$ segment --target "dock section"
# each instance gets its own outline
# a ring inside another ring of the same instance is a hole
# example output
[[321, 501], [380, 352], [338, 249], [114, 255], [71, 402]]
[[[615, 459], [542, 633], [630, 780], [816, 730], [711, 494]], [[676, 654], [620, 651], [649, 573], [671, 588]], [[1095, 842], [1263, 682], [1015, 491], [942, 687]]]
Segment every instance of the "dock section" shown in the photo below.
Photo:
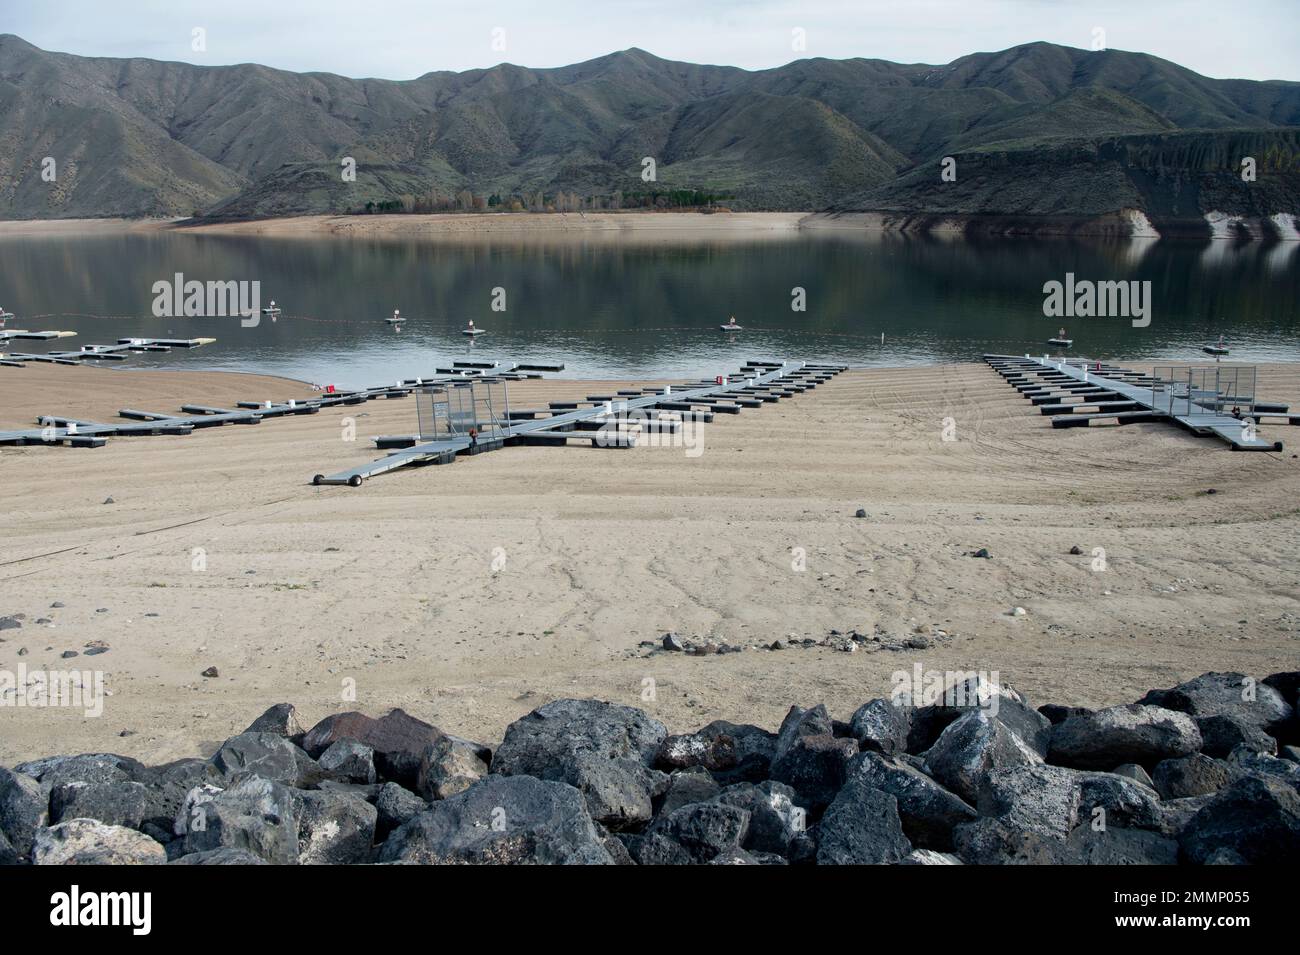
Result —
[[1300, 425], [1300, 415], [1289, 414], [1287, 405], [1257, 400], [1254, 393], [1255, 370], [1253, 366], [1213, 365], [1158, 366], [1151, 375], [1101, 362], [1082, 359], [1060, 360], [990, 354], [983, 356], [986, 362], [1045, 415], [1051, 415], [1054, 428], [1085, 427], [1095, 423], [1120, 424], [1167, 421], [1200, 435], [1212, 436], [1225, 442], [1235, 451], [1281, 451], [1283, 443], [1259, 438], [1255, 427], [1262, 422]]

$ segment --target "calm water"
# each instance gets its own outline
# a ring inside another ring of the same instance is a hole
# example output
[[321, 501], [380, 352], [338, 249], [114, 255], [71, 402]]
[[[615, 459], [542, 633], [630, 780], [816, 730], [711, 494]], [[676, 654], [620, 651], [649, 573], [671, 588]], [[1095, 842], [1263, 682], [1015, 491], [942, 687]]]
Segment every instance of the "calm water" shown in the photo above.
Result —
[[[1300, 243], [1234, 245], [1015, 239], [988, 241], [806, 236], [743, 242], [627, 243], [609, 239], [475, 242], [301, 239], [150, 234], [140, 236], [0, 238], [0, 304], [18, 316], [8, 327], [74, 329], [79, 337], [59, 343], [12, 343], [10, 351], [45, 351], [132, 337], [216, 337], [217, 343], [200, 350], [135, 356], [121, 367], [239, 369], [352, 386], [430, 374], [434, 366], [465, 358], [564, 362], [572, 377], [710, 376], [747, 358], [776, 357], [873, 366], [972, 360], [985, 351], [1041, 354], [1062, 321], [1044, 318], [1042, 285], [1073, 271], [1078, 279], [1151, 281], [1153, 302], [1151, 326], [1137, 329], [1122, 317], [1067, 320], [1075, 354], [1099, 358], [1201, 360], [1200, 344], [1225, 333], [1238, 361], [1300, 360]], [[247, 329], [231, 318], [153, 318], [153, 283], [180, 271], [188, 280], [260, 280], [263, 304], [273, 297], [285, 310], [280, 319]], [[471, 345], [459, 332], [470, 318], [488, 332]], [[410, 320], [399, 333], [382, 322], [396, 307]], [[732, 337], [716, 327], [733, 313], [746, 330]], [[791, 310], [791, 288], [807, 289], [807, 311]], [[507, 311], [491, 310], [493, 288], [505, 289]]]

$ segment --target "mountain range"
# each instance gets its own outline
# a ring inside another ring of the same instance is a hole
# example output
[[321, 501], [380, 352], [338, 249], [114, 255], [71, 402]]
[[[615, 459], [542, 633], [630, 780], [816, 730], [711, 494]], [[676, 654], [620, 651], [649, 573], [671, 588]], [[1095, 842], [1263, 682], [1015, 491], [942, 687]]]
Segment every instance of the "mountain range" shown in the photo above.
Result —
[[[222, 219], [355, 211], [371, 205], [429, 195], [608, 197], [677, 189], [700, 190], [737, 209], [878, 212], [893, 216], [1098, 216], [1136, 209], [1155, 222], [1201, 221], [1208, 213], [1257, 218], [1300, 213], [1300, 82], [1212, 79], [1148, 54], [1113, 50], [1092, 52], [1040, 42], [964, 57], [942, 66], [859, 60], [806, 59], [762, 71], [672, 62], [635, 48], [559, 69], [531, 69], [507, 64], [464, 72], [431, 72], [411, 80], [352, 79], [327, 73], [293, 73], [258, 65], [204, 66], [152, 60], [87, 57], [44, 51], [13, 35], [0, 35], [0, 215], [9, 218], [189, 216]], [[1257, 163], [1254, 180], [1242, 179], [1240, 162], [1248, 155]], [[340, 175], [344, 156], [356, 160], [355, 182]], [[654, 158], [656, 181], [642, 180], [643, 158]], [[48, 156], [56, 160], [54, 181], [43, 175]], [[956, 178], [940, 177], [947, 156]]]

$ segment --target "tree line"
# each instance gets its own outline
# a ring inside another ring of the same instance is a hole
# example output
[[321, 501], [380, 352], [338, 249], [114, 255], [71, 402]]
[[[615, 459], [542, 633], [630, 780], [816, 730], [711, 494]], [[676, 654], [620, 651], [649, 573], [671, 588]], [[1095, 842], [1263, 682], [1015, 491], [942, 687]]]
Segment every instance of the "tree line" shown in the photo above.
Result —
[[363, 206], [348, 209], [350, 214], [425, 214], [441, 212], [557, 212], [561, 213], [631, 209], [692, 210], [719, 210], [718, 203], [735, 197], [692, 189], [669, 189], [633, 192], [615, 191], [610, 193], [586, 195], [563, 191], [480, 195], [468, 190], [446, 193], [434, 190], [418, 195], [407, 193], [384, 199], [367, 201]]

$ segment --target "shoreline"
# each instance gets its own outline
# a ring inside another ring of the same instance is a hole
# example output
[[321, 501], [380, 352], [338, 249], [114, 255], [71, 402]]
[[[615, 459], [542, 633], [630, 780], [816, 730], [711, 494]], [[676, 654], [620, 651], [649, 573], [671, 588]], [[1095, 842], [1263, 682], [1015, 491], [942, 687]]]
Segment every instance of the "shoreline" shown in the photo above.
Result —
[[[638, 706], [647, 676], [659, 687], [651, 713], [675, 731], [722, 719], [777, 726], [792, 701], [845, 713], [890, 689], [890, 674], [920, 664], [937, 670], [995, 670], [1034, 699], [1109, 706], [1210, 670], [1270, 673], [1292, 665], [1300, 642], [1300, 602], [1289, 587], [1300, 552], [1300, 465], [1291, 453], [1242, 455], [1164, 424], [1058, 431], [983, 364], [846, 371], [813, 392], [704, 425], [701, 455], [674, 448], [517, 447], [381, 476], [358, 489], [310, 486], [311, 477], [381, 458], [371, 436], [409, 433], [417, 424], [412, 400], [380, 401], [174, 437], [113, 438], [101, 449], [22, 447], [0, 451], [0, 478], [15, 503], [0, 550], [1, 615], [23, 614], [20, 627], [0, 631], [0, 670], [102, 670], [108, 692], [102, 719], [67, 710], [6, 710], [0, 765], [57, 751], [110, 752], [157, 760], [206, 754], [272, 700], [292, 700], [309, 721], [349, 709], [377, 713], [392, 706], [469, 735], [489, 736], [549, 698], [590, 697]], [[294, 398], [306, 389], [288, 380], [230, 373], [32, 366], [0, 370], [0, 407], [16, 425], [48, 413], [101, 421], [125, 407], [171, 413], [182, 403]], [[552, 379], [510, 385], [512, 407], [580, 398], [598, 386]], [[647, 654], [642, 644], [672, 630], [688, 641], [761, 648], [706, 656]], [[1260, 395], [1300, 405], [1300, 364], [1262, 366]], [[820, 642], [848, 630], [887, 634], [891, 645], [846, 652]], [[760, 647], [797, 638], [819, 645], [770, 653]], [[1106, 549], [1110, 573], [1090, 570], [1093, 547]], [[944, 418], [955, 419], [957, 441], [941, 440]], [[1290, 442], [1289, 428], [1261, 427], [1261, 434]]]
[[0, 221], [0, 237], [83, 236], [168, 233], [286, 238], [353, 238], [378, 239], [551, 241], [556, 239], [615, 240], [642, 242], [676, 242], [786, 238], [801, 235], [883, 235], [925, 236], [945, 241], [963, 238], [1047, 238], [1148, 241], [1236, 241], [1287, 242], [1300, 240], [1295, 217], [1281, 214], [1262, 219], [1212, 213], [1200, 218], [1156, 223], [1138, 210], [1092, 216], [1039, 216], [890, 212], [659, 212], [630, 210], [583, 213], [532, 213], [524, 212], [339, 215], [325, 214], [220, 222], [194, 222], [189, 219], [67, 219]]
[[20, 220], [0, 223], [0, 236], [148, 233], [174, 233], [208, 235], [251, 235], [271, 237], [329, 237], [352, 238], [402, 237], [470, 239], [482, 237], [522, 238], [568, 236], [676, 241], [693, 238], [747, 238], [796, 234], [807, 212], [720, 213], [607, 211], [587, 213], [458, 213], [290, 216], [282, 218], [188, 224], [188, 219], [118, 219]]

